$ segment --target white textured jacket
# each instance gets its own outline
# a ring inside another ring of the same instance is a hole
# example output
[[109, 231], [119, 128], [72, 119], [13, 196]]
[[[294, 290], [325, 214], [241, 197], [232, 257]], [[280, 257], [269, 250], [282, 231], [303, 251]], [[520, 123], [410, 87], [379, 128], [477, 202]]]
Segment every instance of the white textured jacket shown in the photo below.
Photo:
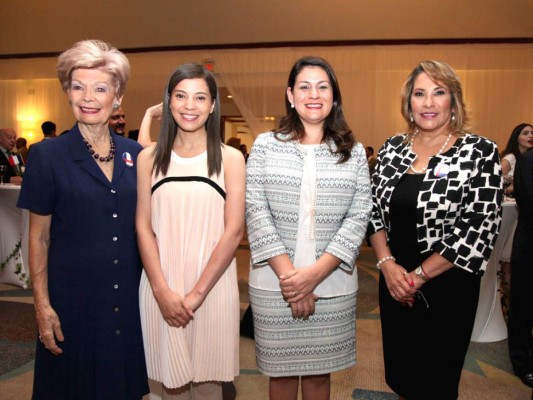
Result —
[[[293, 262], [297, 236], [299, 203], [304, 163], [304, 154], [295, 141], [278, 141], [271, 131], [258, 136], [252, 148], [247, 164], [246, 215], [251, 254], [251, 269], [265, 266], [270, 258], [286, 253]], [[338, 163], [340, 157], [332, 153], [329, 147], [335, 144], [320, 144], [316, 152], [316, 219], [315, 224], [316, 260], [326, 251], [342, 260], [339, 267], [349, 272], [353, 271], [361, 243], [364, 240], [372, 206], [370, 181], [366, 156], [362, 145], [358, 144], [352, 149], [351, 158], [343, 164]]]

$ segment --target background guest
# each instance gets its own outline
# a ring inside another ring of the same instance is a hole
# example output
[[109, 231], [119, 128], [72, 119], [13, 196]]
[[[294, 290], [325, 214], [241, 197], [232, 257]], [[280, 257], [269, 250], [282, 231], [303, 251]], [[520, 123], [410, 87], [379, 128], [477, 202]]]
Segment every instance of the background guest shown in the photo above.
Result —
[[248, 154], [247, 150], [247, 146], [245, 144], [241, 144], [240, 143], [239, 148], [242, 153], [244, 157], [246, 162], [247, 162], [249, 154]]
[[126, 126], [125, 114], [122, 107], [117, 108], [119, 109], [113, 110], [113, 112], [109, 120], [109, 126], [116, 134], [121, 136], [125, 136], [126, 130], [125, 128]]
[[107, 124], [113, 108], [119, 108], [130, 72], [129, 60], [115, 48], [98, 40], [80, 41], [59, 56], [57, 66], [59, 80], [67, 95], [77, 122], [68, 134], [38, 143], [32, 147], [18, 206], [30, 210], [30, 267], [39, 337], [36, 350], [33, 399], [141, 399], [148, 390], [139, 312], [138, 289], [142, 269], [136, 242], [134, 220], [136, 205], [136, 161], [141, 145], [113, 134]]
[[239, 149], [240, 143], [240, 139], [236, 137], [230, 137], [226, 142], [227, 145], [237, 149]]
[[297, 399], [301, 379], [302, 399], [328, 399], [330, 394], [330, 373], [355, 365], [355, 315], [358, 284], [355, 263], [366, 229], [371, 208], [370, 184], [366, 157], [362, 145], [356, 141], [344, 117], [340, 90], [333, 69], [325, 60], [317, 57], [304, 57], [295, 63], [289, 75], [286, 96], [286, 114], [277, 130], [259, 135], [252, 148], [247, 167], [246, 213], [251, 253], [249, 290], [254, 320], [257, 365], [260, 371], [269, 377], [269, 399]]
[[42, 123], [41, 128], [42, 132], [44, 136], [42, 140], [45, 140], [57, 137], [56, 132], [56, 124], [51, 121], [46, 121]]
[[373, 179], [373, 214], [369, 229], [370, 241], [378, 258], [377, 268], [381, 268], [379, 294], [386, 382], [403, 399], [420, 399], [445, 400], [457, 399], [462, 366], [469, 345], [478, 303], [481, 276], [485, 269], [496, 239], [501, 218], [502, 184], [501, 169], [496, 145], [486, 138], [468, 133], [466, 112], [459, 80], [454, 70], [445, 62], [423, 61], [411, 72], [402, 89], [402, 115], [408, 124], [408, 133], [395, 136], [387, 140], [378, 153], [378, 162]]
[[27, 146], [27, 140], [21, 137], [16, 139], [16, 148], [17, 154], [19, 154], [22, 158], [24, 162], [25, 163], [26, 163], [28, 155], [29, 150]]
[[130, 130], [128, 133], [128, 138], [133, 140], [138, 141], [139, 131], [139, 129], [133, 129], [135, 130]]
[[504, 179], [504, 188], [505, 194], [512, 195], [514, 191], [513, 182], [514, 170], [517, 158], [522, 154], [533, 147], [533, 127], [531, 124], [521, 123], [514, 128], [506, 146], [501, 155], [501, 160], [502, 172]]
[[[221, 143], [218, 89], [214, 76], [201, 64], [186, 64], [179, 67], [170, 77], [162, 107], [162, 124], [157, 145], [144, 150], [139, 157], [139, 172], [137, 220], [138, 239], [144, 266], [140, 289], [140, 305], [149, 377], [163, 384], [163, 398], [176, 399], [222, 399], [222, 381], [232, 381], [239, 372], [239, 295], [237, 283], [235, 252], [241, 240], [244, 228], [245, 165], [241, 152]], [[153, 117], [147, 113], [140, 129], [145, 132]]]
[[511, 283], [511, 303], [508, 324], [508, 342], [510, 358], [516, 375], [529, 387], [533, 387], [533, 339], [532, 335], [533, 321], [533, 293], [531, 286], [533, 279], [533, 270], [532, 266], [533, 254], [533, 151], [530, 150], [518, 157], [515, 168], [514, 183], [514, 193], [519, 210], [518, 215], [518, 222], [514, 237], [511, 261], [512, 268]]
[[377, 159], [373, 156], [374, 154], [374, 148], [370, 146], [367, 146], [365, 149], [366, 154], [368, 162], [369, 168], [369, 172], [372, 177], [372, 175], [375, 169], [377, 163]]
[[[504, 180], [504, 194], [510, 197], [514, 197], [514, 189], [513, 178], [515, 171], [515, 166], [517, 158], [522, 154], [533, 147], [533, 127], [531, 124], [521, 123], [514, 128], [507, 143], [506, 147], [500, 155], [501, 159], [502, 172]], [[502, 274], [501, 289], [503, 293], [502, 302], [505, 311], [508, 307], [509, 303], [511, 275], [511, 255], [513, 244], [514, 231], [516, 227], [516, 221], [514, 221], [511, 232], [504, 245], [500, 258], [501, 270]]]
[[20, 169], [22, 157], [18, 158], [12, 153], [15, 148], [16, 142], [16, 133], [14, 129], [8, 128], [0, 128], [0, 165], [4, 166], [5, 171], [3, 171], [3, 182], [6, 183], [21, 184], [22, 182], [21, 170]]

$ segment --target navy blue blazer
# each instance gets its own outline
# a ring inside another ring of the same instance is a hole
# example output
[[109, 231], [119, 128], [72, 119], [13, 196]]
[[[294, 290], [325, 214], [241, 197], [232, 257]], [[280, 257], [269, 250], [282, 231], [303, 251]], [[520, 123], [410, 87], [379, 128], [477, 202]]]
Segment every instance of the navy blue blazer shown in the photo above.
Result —
[[54, 356], [37, 341], [34, 396], [42, 390], [42, 398], [140, 398], [148, 391], [138, 302], [138, 290], [142, 268], [138, 251], [135, 232], [136, 188], [136, 159], [142, 148], [137, 142], [112, 134], [116, 149], [112, 182], [108, 180], [87, 150], [77, 124], [67, 134], [34, 145], [28, 159], [18, 206], [41, 215], [51, 215], [50, 241], [48, 252], [48, 286], [51, 304], [59, 316], [66, 341], [60, 345], [64, 352], [62, 356]]

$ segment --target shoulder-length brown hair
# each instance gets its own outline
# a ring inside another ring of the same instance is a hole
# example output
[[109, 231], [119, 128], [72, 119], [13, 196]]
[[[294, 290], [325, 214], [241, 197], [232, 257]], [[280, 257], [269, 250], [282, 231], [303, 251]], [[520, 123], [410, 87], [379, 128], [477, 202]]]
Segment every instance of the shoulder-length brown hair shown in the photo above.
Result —
[[468, 124], [469, 119], [463, 98], [462, 86], [458, 77], [455, 71], [448, 63], [440, 61], [428, 60], [420, 63], [411, 73], [403, 85], [401, 95], [401, 113], [408, 126], [407, 132], [409, 136], [418, 128], [412, 119], [411, 100], [416, 79], [421, 73], [426, 73], [433, 82], [441, 84], [449, 89], [451, 96], [451, 106], [454, 117], [450, 122], [449, 126], [452, 132], [460, 135], [465, 133], [469, 128]]
[[170, 97], [172, 92], [181, 81], [187, 79], [203, 79], [207, 84], [210, 96], [215, 106], [206, 123], [207, 139], [207, 154], [208, 176], [219, 175], [221, 170], [222, 158], [220, 128], [220, 109], [218, 91], [217, 85], [214, 76], [203, 65], [196, 63], [188, 63], [180, 66], [173, 72], [166, 87], [164, 95], [160, 134], [155, 148], [155, 152], [153, 169], [157, 174], [161, 172], [163, 175], [167, 173], [175, 138], [178, 130], [178, 126], [172, 115], [170, 108]]
[[[322, 142], [334, 141], [336, 149], [332, 149], [333, 153], [341, 156], [339, 163], [345, 162], [350, 159], [352, 149], [356, 142], [355, 138], [345, 119], [342, 106], [342, 99], [340, 90], [336, 76], [332, 68], [327, 61], [319, 57], [307, 56], [300, 59], [295, 63], [290, 72], [287, 85], [293, 91], [297, 77], [304, 68], [309, 67], [320, 67], [326, 72], [333, 90], [333, 104], [332, 109], [324, 122]], [[274, 130], [275, 135], [277, 139], [282, 140], [279, 134], [289, 134], [289, 140], [301, 140], [305, 135], [305, 129], [295, 108], [292, 108], [287, 96], [285, 98], [286, 115], [282, 118], [278, 129]]]

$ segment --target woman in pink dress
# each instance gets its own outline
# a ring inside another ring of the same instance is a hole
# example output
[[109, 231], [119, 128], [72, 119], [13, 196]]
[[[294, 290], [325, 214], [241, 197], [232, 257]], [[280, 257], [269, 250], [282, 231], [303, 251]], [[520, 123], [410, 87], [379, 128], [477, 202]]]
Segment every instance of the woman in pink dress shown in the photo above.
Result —
[[222, 144], [220, 136], [219, 104], [217, 87], [213, 75], [200, 64], [186, 64], [179, 67], [170, 78], [163, 103], [161, 129], [157, 145], [146, 148], [138, 157], [138, 197], [137, 220], [138, 241], [144, 267], [140, 288], [140, 306], [146, 359], [149, 378], [163, 384], [163, 399], [222, 399], [221, 382], [232, 381], [239, 371], [238, 349], [239, 343], [239, 296], [237, 284], [235, 253], [242, 237], [244, 226], [245, 168], [243, 156], [238, 150]]

